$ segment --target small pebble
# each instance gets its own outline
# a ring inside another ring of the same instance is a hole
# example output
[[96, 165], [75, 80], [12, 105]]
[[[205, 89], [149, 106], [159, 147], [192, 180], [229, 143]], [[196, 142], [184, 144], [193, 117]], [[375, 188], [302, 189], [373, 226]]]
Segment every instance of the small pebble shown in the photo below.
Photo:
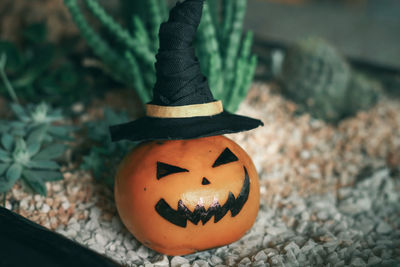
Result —
[[392, 227], [390, 225], [383, 221], [381, 221], [378, 226], [377, 228], [377, 232], [382, 234], [386, 234], [391, 232], [392, 231]]
[[135, 261], [139, 260], [139, 257], [135, 251], [128, 251], [126, 255], [129, 260], [131, 261]]
[[171, 267], [179, 267], [183, 265], [184, 264], [188, 264], [189, 262], [186, 258], [179, 256], [174, 256], [171, 260]]
[[165, 255], [163, 255], [159, 260], [153, 263], [155, 267], [166, 267], [170, 265], [169, 262], [168, 257]]
[[194, 262], [192, 266], [195, 267], [209, 267], [209, 265], [207, 261], [203, 260], [198, 260], [194, 261]]
[[352, 259], [351, 262], [351, 266], [358, 266], [356, 267], [366, 266], [366, 263], [360, 258], [356, 257]]
[[239, 263], [239, 265], [243, 266], [247, 266], [251, 265], [251, 260], [247, 257], [243, 258]]
[[261, 251], [257, 253], [254, 258], [255, 260], [256, 261], [265, 260], [269, 259], [268, 258], [264, 251]]
[[103, 235], [102, 235], [98, 233], [95, 235], [96, 243], [97, 241], [99, 245], [105, 246], [107, 243], [107, 242]]
[[211, 264], [213, 265], [217, 265], [223, 262], [223, 260], [219, 257], [215, 255], [212, 255], [210, 261]]
[[137, 251], [138, 256], [144, 259], [148, 257], [149, 253], [149, 252], [148, 248], [144, 247], [145, 246], [140, 246], [138, 250]]
[[43, 204], [41, 210], [41, 212], [46, 213], [47, 213], [51, 210], [50, 209], [49, 205], [45, 204]]

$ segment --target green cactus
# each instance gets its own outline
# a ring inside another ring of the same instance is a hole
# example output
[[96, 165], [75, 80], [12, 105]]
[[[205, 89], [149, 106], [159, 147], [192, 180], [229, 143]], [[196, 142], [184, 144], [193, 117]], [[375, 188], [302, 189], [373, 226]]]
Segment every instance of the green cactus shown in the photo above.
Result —
[[[254, 76], [257, 63], [257, 57], [251, 54], [251, 49], [253, 38], [252, 32], [248, 32], [242, 41], [242, 27], [247, 4], [247, 0], [226, 1], [208, 0], [203, 11], [203, 15], [198, 34], [197, 50], [203, 72], [208, 78], [214, 97], [223, 101], [225, 109], [232, 111], [236, 111], [240, 103], [246, 96]], [[217, 14], [222, 14], [220, 18]], [[219, 11], [221, 6], [222, 12]]]
[[[96, 0], [85, 0], [86, 7], [101, 23], [104, 28], [117, 40], [112, 44], [98, 34], [89, 24], [83, 15], [77, 0], [64, 0], [64, 1], [83, 36], [96, 55], [101, 59], [108, 68], [110, 74], [116, 79], [135, 89], [143, 104], [150, 101], [152, 97], [152, 89], [156, 80], [154, 65], [159, 43], [158, 36], [159, 27], [162, 22], [167, 20], [168, 9], [166, 0], [142, 0], [146, 16], [132, 15], [132, 31], [117, 23]], [[242, 41], [242, 26], [246, 8], [247, 0], [228, 1], [224, 0], [207, 0], [204, 9], [202, 22], [199, 28], [196, 46], [196, 50], [201, 63], [202, 70], [208, 79], [215, 98], [223, 101], [226, 110], [235, 111], [246, 95], [252, 81], [257, 63], [256, 55], [251, 55], [252, 34], [248, 33]]]
[[313, 117], [325, 120], [325, 121], [335, 123], [345, 117], [354, 115], [359, 109], [366, 109], [376, 103], [377, 97], [377, 91], [365, 80], [354, 74], [351, 68], [345, 59], [337, 52], [335, 48], [322, 39], [316, 38], [307, 38], [297, 43], [288, 49], [283, 63], [281, 76], [284, 94], [298, 104], [301, 111], [309, 112]]
[[380, 95], [381, 89], [381, 85], [376, 81], [372, 80], [368, 78], [363, 74], [354, 71], [347, 91], [346, 101], [347, 99], [346, 105], [344, 111], [344, 116], [352, 116], [360, 110], [366, 110], [375, 104], [378, 100]]

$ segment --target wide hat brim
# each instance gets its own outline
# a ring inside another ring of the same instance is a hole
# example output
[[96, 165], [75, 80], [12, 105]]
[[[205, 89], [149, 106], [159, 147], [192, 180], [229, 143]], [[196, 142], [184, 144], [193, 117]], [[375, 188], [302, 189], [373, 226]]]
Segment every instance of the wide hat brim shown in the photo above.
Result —
[[128, 123], [112, 126], [110, 128], [112, 141], [128, 140], [133, 141], [164, 140], [192, 139], [204, 137], [235, 133], [253, 129], [263, 125], [262, 121], [255, 119], [230, 113], [226, 111], [212, 116], [207, 116], [184, 118], [166, 118], [144, 117]]

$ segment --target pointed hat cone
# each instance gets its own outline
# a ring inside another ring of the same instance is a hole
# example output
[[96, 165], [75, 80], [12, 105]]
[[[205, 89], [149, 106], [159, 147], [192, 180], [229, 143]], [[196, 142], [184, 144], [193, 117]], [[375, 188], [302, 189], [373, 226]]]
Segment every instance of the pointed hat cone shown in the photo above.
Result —
[[138, 141], [149, 140], [181, 139], [188, 139], [232, 133], [253, 129], [264, 124], [259, 120], [229, 113], [223, 110], [221, 101], [216, 101], [213, 97], [206, 78], [201, 73], [200, 64], [195, 55], [193, 44], [198, 27], [201, 19], [204, 0], [187, 0], [182, 3], [178, 3], [170, 12], [169, 20], [161, 25], [159, 34], [160, 44], [156, 65], [157, 81], [153, 89], [153, 100], [146, 105], [146, 116], [135, 121], [110, 127], [111, 136], [113, 141], [126, 140]]

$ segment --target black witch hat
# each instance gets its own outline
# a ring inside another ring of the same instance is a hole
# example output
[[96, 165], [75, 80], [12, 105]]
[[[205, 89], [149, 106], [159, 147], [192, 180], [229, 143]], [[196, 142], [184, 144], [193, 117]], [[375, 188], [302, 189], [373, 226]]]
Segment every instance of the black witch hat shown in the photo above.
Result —
[[153, 90], [153, 100], [146, 105], [146, 116], [135, 121], [110, 127], [111, 136], [113, 141], [117, 141], [125, 139], [135, 141], [175, 139], [188, 139], [219, 135], [249, 130], [264, 124], [259, 120], [233, 114], [223, 110], [222, 103], [214, 99], [206, 78], [202, 75], [199, 62], [195, 55], [193, 43], [201, 19], [204, 0], [187, 0], [182, 3], [178, 3], [170, 12], [169, 20], [161, 25], [159, 34], [160, 46], [157, 56], [157, 61], [155, 65], [157, 74], [157, 81]]

